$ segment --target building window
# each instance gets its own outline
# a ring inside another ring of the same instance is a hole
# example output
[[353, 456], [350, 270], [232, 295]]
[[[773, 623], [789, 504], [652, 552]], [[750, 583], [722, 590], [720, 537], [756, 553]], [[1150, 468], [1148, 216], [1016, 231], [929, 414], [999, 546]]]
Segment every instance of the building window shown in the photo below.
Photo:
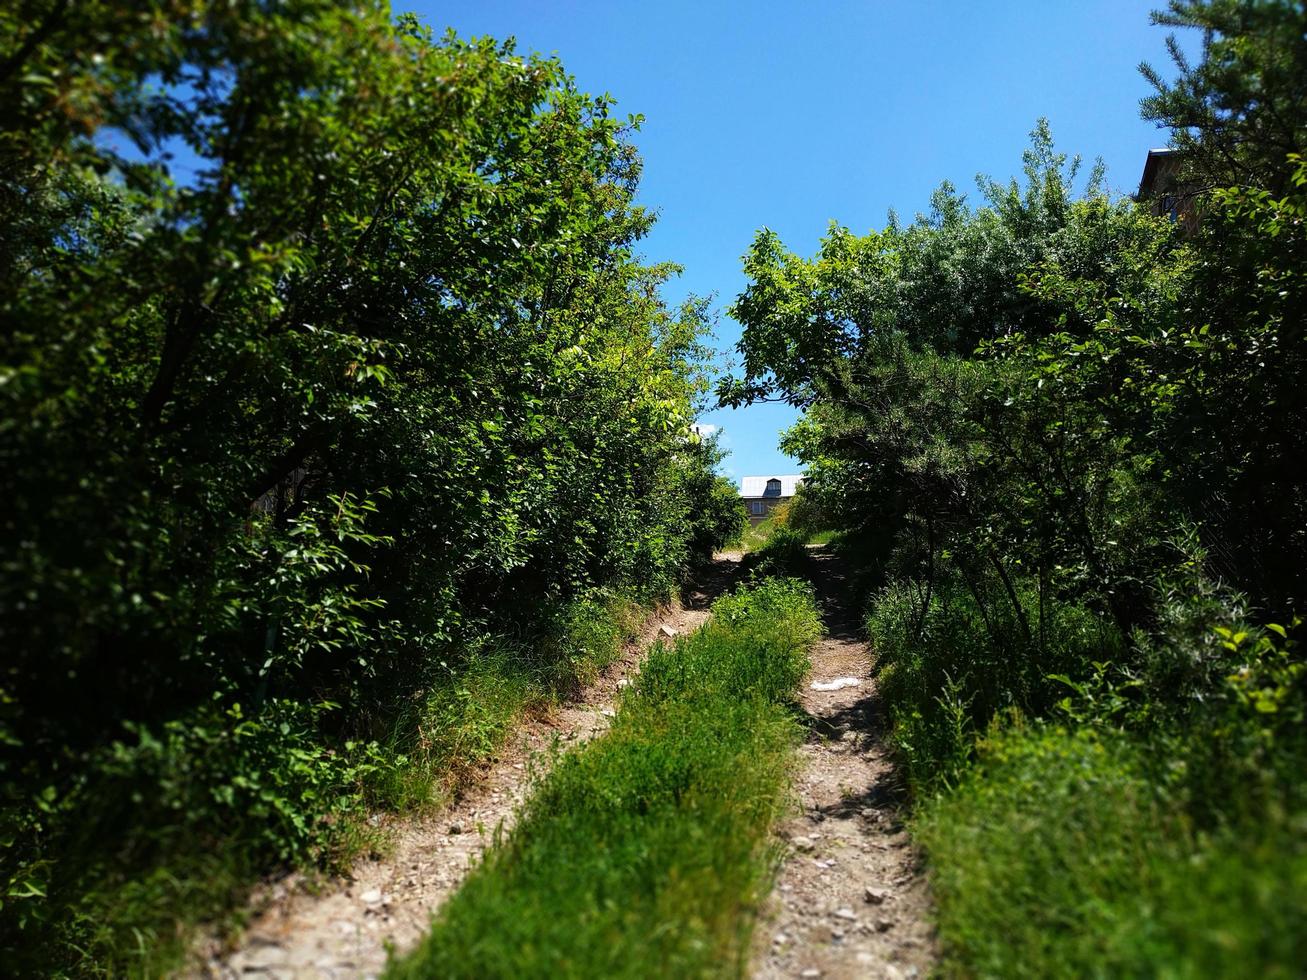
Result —
[[780, 496], [782, 489], [782, 485], [779, 479], [772, 478], [767, 481], [765, 492], [765, 496]]
[[764, 512], [764, 506], [762, 501], [755, 500], [750, 502], [750, 509], [753, 516], [761, 516]]

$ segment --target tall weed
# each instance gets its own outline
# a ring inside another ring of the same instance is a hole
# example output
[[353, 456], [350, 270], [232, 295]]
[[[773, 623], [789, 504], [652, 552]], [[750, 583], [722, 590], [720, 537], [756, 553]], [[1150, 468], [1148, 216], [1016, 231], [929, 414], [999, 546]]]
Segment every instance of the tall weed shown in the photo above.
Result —
[[[951, 581], [935, 585], [929, 608], [922, 612], [924, 593], [918, 585], [898, 580], [874, 595], [866, 623], [880, 670], [879, 685], [894, 724], [894, 738], [914, 787], [927, 788], [952, 778], [970, 757], [972, 739], [1001, 713], [1015, 711], [1034, 716], [1045, 715], [1067, 691], [1052, 675], [1077, 678], [1091, 674], [1095, 662], [1112, 658], [1123, 646], [1112, 628], [1089, 610], [1071, 604], [1046, 602], [1043, 620], [1023, 626], [1005, 598], [980, 605], [971, 591]], [[1018, 582], [1016, 588], [1025, 609], [1039, 608], [1031, 585]]]

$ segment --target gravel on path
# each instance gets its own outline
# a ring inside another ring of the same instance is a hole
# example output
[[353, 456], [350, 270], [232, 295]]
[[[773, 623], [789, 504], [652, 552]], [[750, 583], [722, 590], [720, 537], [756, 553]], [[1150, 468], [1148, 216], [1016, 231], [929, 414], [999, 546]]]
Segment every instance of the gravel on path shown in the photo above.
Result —
[[[930, 896], [918, 855], [900, 821], [904, 802], [881, 721], [870, 651], [860, 635], [860, 624], [849, 606], [843, 574], [837, 559], [822, 548], [809, 552], [812, 579], [822, 606], [828, 633], [811, 652], [813, 669], [799, 699], [812, 727], [802, 750], [796, 788], [802, 810], [778, 829], [788, 853], [755, 930], [751, 972], [755, 978], [907, 978], [928, 976], [937, 953], [929, 916]], [[845, 677], [859, 678], [859, 685], [830, 690], [812, 689]]]

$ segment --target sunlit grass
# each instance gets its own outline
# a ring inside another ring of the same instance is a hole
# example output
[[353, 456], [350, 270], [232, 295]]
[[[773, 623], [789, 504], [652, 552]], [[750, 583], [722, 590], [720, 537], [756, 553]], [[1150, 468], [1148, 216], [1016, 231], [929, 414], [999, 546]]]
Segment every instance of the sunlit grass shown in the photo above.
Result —
[[739, 542], [739, 549], [747, 554], [756, 551], [765, 545], [775, 528], [774, 517], [770, 514], [757, 524], [751, 524], [745, 531]]
[[1292, 977], [1307, 963], [1307, 851], [1301, 818], [1276, 809], [1205, 829], [1196, 828], [1180, 801], [1157, 785], [1145, 755], [1159, 756], [1119, 733], [1035, 725], [998, 735], [985, 744], [979, 764], [953, 791], [926, 802], [914, 829], [928, 852], [945, 958], [942, 975], [973, 977]]
[[785, 806], [793, 752], [800, 730], [787, 704], [807, 667], [806, 651], [821, 630], [810, 593], [798, 583], [771, 581], [717, 602], [709, 625], [672, 646], [655, 648], [606, 736], [561, 758], [527, 805], [512, 838], [498, 844], [437, 919], [432, 934], [414, 954], [392, 966], [391, 977], [571, 977], [736, 975], [742, 970], [756, 906], [767, 890], [775, 857], [768, 832]]

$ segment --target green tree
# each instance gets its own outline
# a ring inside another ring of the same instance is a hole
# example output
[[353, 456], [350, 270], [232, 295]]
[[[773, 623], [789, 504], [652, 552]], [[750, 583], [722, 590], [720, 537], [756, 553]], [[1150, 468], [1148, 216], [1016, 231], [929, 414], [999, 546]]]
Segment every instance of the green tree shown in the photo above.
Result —
[[1175, 457], [1168, 486], [1198, 522], [1216, 571], [1280, 615], [1307, 600], [1307, 582], [1300, 559], [1307, 544], [1307, 515], [1300, 504], [1307, 489], [1300, 475], [1307, 407], [1302, 390], [1304, 301], [1302, 265], [1303, 154], [1307, 151], [1307, 9], [1293, 0], [1175, 0], [1153, 16], [1156, 23], [1203, 34], [1200, 59], [1187, 59], [1174, 35], [1168, 41], [1177, 77], [1169, 82], [1147, 64], [1141, 68], [1156, 92], [1142, 103], [1143, 116], [1168, 129], [1184, 164], [1179, 178], [1198, 194], [1193, 206], [1199, 220], [1192, 240], [1197, 258], [1193, 287], [1185, 297], [1181, 329], [1147, 335], [1148, 359], [1155, 365], [1157, 434]]
[[[641, 166], [630, 137], [639, 120], [615, 117], [610, 99], [583, 95], [555, 59], [519, 56], [510, 45], [439, 37], [380, 2], [70, 4], [49, 0], [0, 10], [0, 464], [0, 641], [8, 652], [0, 675], [1, 949], [33, 970], [84, 969], [139, 923], [111, 918], [98, 934], [87, 923], [125, 905], [112, 897], [188, 847], [235, 840], [250, 862], [325, 856], [371, 774], [397, 762], [367, 752], [490, 629], [530, 631], [533, 610], [619, 591], [659, 595], [677, 586], [701, 543], [689, 517], [719, 507], [708, 460], [691, 461], [689, 425], [705, 394], [702, 301], [669, 310], [658, 295], [676, 267], [643, 265], [634, 251], [653, 219], [633, 202]], [[97, 838], [123, 842], [112, 855], [90, 847]]]
[[1293, 170], [1288, 155], [1302, 152], [1307, 131], [1307, 8], [1297, 0], [1171, 0], [1166, 9], [1153, 12], [1153, 23], [1203, 34], [1201, 55], [1197, 63], [1186, 55], [1176, 34], [1166, 41], [1176, 75], [1172, 81], [1146, 62], [1140, 70], [1156, 91], [1141, 103], [1142, 117], [1170, 131], [1173, 144], [1185, 156], [1187, 180], [1203, 191], [1237, 185], [1258, 187], [1278, 196], [1290, 190]]

